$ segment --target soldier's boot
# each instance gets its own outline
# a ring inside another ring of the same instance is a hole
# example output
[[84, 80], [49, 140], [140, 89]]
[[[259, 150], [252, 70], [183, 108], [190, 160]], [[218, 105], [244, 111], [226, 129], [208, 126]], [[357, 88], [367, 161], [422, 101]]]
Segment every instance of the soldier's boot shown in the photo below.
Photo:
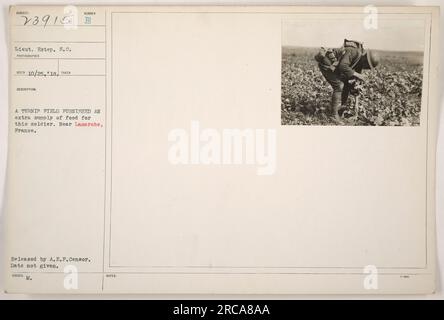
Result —
[[347, 84], [342, 91], [341, 98], [341, 104], [338, 110], [339, 115], [342, 116], [344, 112], [347, 108], [347, 104], [349, 99], [350, 90], [351, 90], [350, 84]]
[[341, 106], [341, 97], [342, 93], [338, 91], [334, 91], [332, 95], [331, 106], [331, 110], [333, 118], [338, 122], [342, 122], [338, 112]]

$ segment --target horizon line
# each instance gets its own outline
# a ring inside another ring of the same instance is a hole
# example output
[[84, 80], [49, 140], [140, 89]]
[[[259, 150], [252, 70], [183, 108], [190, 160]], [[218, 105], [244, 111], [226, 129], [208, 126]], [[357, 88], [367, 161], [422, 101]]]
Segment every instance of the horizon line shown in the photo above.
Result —
[[[367, 49], [380, 51], [391, 52], [409, 52], [420, 53], [424, 54], [424, 50], [393, 50], [387, 49], [369, 48], [364, 48]], [[308, 48], [313, 49], [320, 48], [323, 46], [316, 47], [318, 46], [307, 46], [289, 45], [281, 45], [281, 47], [285, 47], [302, 48]]]

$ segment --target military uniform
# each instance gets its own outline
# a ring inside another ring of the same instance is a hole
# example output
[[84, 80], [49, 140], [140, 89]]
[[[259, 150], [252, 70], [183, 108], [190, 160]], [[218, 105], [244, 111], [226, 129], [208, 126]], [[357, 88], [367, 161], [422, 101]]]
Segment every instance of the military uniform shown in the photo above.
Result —
[[355, 77], [364, 80], [361, 74], [363, 69], [374, 69], [379, 63], [379, 58], [378, 54], [370, 50], [364, 50], [362, 42], [344, 39], [344, 43], [341, 48], [329, 49], [322, 48], [314, 58], [318, 63], [321, 72], [325, 78], [333, 88], [333, 92], [331, 102], [331, 112], [337, 121], [341, 121], [338, 112], [341, 106], [345, 107], [352, 87], [348, 81]]
[[363, 56], [359, 48], [351, 47], [344, 47], [346, 48], [332, 49], [332, 52], [338, 61], [337, 65], [332, 68], [332, 64], [329, 58], [327, 57], [322, 58], [319, 62], [319, 67], [321, 72], [325, 78], [333, 88], [332, 102], [331, 103], [333, 108], [340, 105], [345, 106], [347, 102], [351, 87], [348, 80], [352, 79], [355, 72], [361, 73], [365, 59], [362, 59]]

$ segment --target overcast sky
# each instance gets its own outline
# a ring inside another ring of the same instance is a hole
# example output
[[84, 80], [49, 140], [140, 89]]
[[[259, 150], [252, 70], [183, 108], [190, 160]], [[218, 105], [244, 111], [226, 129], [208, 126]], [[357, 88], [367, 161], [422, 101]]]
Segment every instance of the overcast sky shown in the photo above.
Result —
[[288, 19], [283, 21], [282, 34], [283, 46], [322, 47], [341, 47], [344, 38], [361, 41], [366, 48], [396, 51], [423, 51], [424, 47], [425, 25], [424, 20], [404, 19], [378, 19], [378, 29], [364, 30], [363, 19], [315, 19], [305, 20]]

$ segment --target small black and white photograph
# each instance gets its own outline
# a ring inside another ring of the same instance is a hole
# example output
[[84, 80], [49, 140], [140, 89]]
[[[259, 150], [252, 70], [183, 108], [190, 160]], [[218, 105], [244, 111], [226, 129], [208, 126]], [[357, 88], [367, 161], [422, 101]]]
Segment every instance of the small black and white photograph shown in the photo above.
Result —
[[322, 125], [369, 126], [420, 126], [425, 38], [425, 21], [421, 19], [380, 19], [373, 25], [366, 25], [363, 19], [342, 18], [338, 19], [298, 20], [284, 20], [282, 24], [281, 106], [281, 125]]

